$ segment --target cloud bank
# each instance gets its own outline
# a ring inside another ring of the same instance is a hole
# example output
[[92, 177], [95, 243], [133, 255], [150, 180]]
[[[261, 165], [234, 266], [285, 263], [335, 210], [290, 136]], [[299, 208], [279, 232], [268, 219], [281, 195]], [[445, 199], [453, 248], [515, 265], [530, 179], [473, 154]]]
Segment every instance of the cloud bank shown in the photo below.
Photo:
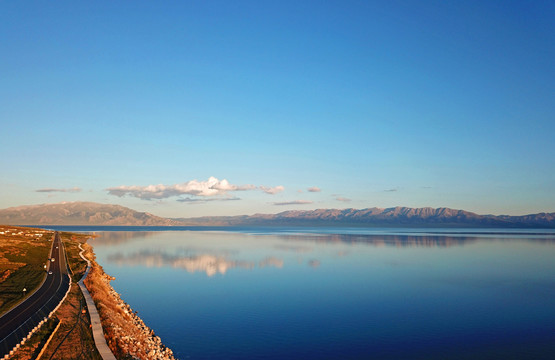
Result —
[[[192, 180], [187, 182], [171, 185], [166, 185], [162, 184], [145, 186], [131, 185], [129, 186], [125, 185], [104, 189], [111, 195], [121, 197], [128, 196], [138, 198], [144, 200], [163, 199], [176, 196], [187, 195], [203, 198], [214, 197], [224, 197], [219, 200], [234, 199], [238, 198], [229, 198], [228, 192], [245, 191], [250, 191], [258, 189], [268, 194], [275, 194], [284, 190], [283, 186], [270, 187], [262, 186], [257, 187], [251, 184], [243, 185], [238, 185], [230, 184], [226, 179], [220, 180], [214, 177], [211, 177], [205, 181]], [[187, 198], [178, 200], [184, 202], [193, 202], [197, 198]]]
[[309, 192], [321, 192], [321, 189], [317, 187], [311, 187], [306, 190]]

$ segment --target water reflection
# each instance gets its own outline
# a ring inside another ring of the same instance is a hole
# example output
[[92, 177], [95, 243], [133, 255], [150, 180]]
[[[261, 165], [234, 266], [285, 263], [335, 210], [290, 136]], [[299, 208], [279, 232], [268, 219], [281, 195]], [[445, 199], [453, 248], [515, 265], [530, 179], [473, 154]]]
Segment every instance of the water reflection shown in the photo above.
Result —
[[[334, 243], [357, 244], [364, 244], [379, 247], [383, 246], [404, 247], [442, 247], [461, 246], [466, 245], [480, 241], [484, 241], [514, 240], [510, 237], [500, 236], [493, 237], [475, 236], [455, 235], [451, 236], [445, 235], [429, 235], [425, 234], [407, 235], [402, 235], [398, 234], [392, 235], [331, 234], [279, 234], [271, 234], [287, 241], [311, 241], [317, 243]], [[539, 236], [536, 238], [524, 238], [528, 241], [549, 244], [555, 244], [555, 236]], [[275, 248], [283, 250], [302, 252], [310, 252], [312, 248], [305, 246], [290, 246], [284, 245]]]
[[150, 231], [141, 231], [137, 232], [129, 231], [113, 231], [111, 232], [91, 232], [96, 236], [91, 242], [92, 245], [116, 245], [125, 243], [134, 240], [142, 239], [158, 235], [160, 232]]
[[[251, 236], [270, 236], [289, 241], [308, 241], [318, 243], [330, 243], [363, 244], [379, 247], [383, 246], [406, 247], [444, 247], [461, 246], [485, 240], [509, 240], [513, 239], [514, 234], [495, 233], [475, 234], [428, 234], [424, 233], [402, 234], [323, 234], [314, 233], [292, 234], [275, 232], [263, 233], [239, 233], [231, 232], [218, 232], [216, 236], [244, 237]], [[160, 235], [160, 231], [115, 231], [113, 232], [99, 232], [94, 234], [99, 236], [90, 241], [92, 245], [115, 245]], [[308, 253], [313, 251], [313, 247], [305, 245], [289, 244], [276, 244], [275, 249], [300, 253]], [[535, 234], [532, 236], [522, 237], [518, 239], [549, 244], [555, 244], [555, 234]], [[207, 236], [208, 232], [186, 232], [190, 234]]]
[[320, 266], [321, 262], [319, 260], [313, 259], [311, 260], [309, 260], [308, 265], [311, 267], [316, 268]]
[[[200, 272], [204, 272], [210, 277], [216, 274], [224, 275], [228, 270], [236, 268], [251, 269], [256, 268], [256, 263], [252, 261], [232, 260], [223, 255], [217, 254], [203, 254], [183, 256], [184, 255], [172, 255], [157, 251], [151, 251], [146, 250], [126, 255], [119, 253], [114, 254], [107, 257], [108, 262], [116, 264], [120, 266], [124, 265], [154, 267], [163, 267], [168, 266], [174, 268], [180, 268], [185, 270], [190, 273]], [[259, 268], [270, 267], [283, 268], [283, 260], [275, 257], [268, 257], [258, 262]]]
[[272, 267], [281, 268], [282, 268], [284, 263], [283, 259], [275, 258], [277, 257], [270, 256], [259, 262], [259, 267], [261, 268], [274, 266]]
[[[356, 244], [364, 244], [372, 246], [419, 247], [441, 247], [460, 246], [478, 241], [479, 237], [464, 236], [456, 237], [428, 235], [362, 235], [344, 234], [302, 235], [284, 235], [282, 234], [277, 236], [283, 240], [292, 241], [302, 240], [305, 241], [311, 241], [317, 243], [333, 243]], [[306, 252], [311, 250], [307, 247], [282, 246], [282, 249], [294, 250], [295, 248], [299, 252]]]
[[[283, 359], [328, 358], [541, 358], [526, 351], [535, 350], [552, 357], [555, 284], [553, 279], [555, 250], [553, 236], [536, 237], [507, 234], [424, 234], [324, 234], [167, 231], [141, 241], [142, 233], [123, 244], [94, 246], [98, 261], [109, 274], [117, 278], [113, 285], [131, 305], [142, 310], [150, 325], [174, 348], [178, 358], [252, 358]], [[525, 350], [514, 354], [514, 343]]]
[[[483, 241], [512, 241], [510, 237], [502, 235], [488, 237], [472, 234], [454, 234], [450, 236], [443, 234], [355, 234], [275, 233], [259, 234], [231, 232], [135, 232], [122, 231], [118, 232], [102, 232], [101, 236], [90, 242], [93, 246], [117, 248], [106, 257], [107, 262], [120, 266], [169, 267], [185, 270], [190, 273], [202, 272], [211, 277], [217, 274], [224, 275], [231, 269], [248, 269], [273, 267], [279, 269], [284, 268], [284, 260], [291, 257], [289, 253], [298, 254], [297, 258], [289, 259], [298, 264], [304, 264], [314, 268], [320, 267], [322, 257], [331, 256], [335, 258], [349, 257], [353, 255], [351, 246], [414, 248], [420, 247], [431, 248], [440, 248], [459, 247]], [[553, 236], [529, 237], [527, 241], [555, 244]], [[334, 245], [333, 249], [319, 245]], [[263, 239], [270, 239], [270, 248], [267, 242]]]
[[[281, 245], [276, 245], [274, 248], [279, 250], [288, 251], [299, 253], [304, 253], [313, 251], [312, 247], [302, 246], [285, 245], [279, 244]], [[287, 235], [286, 239], [292, 239], [292, 237], [288, 236]], [[298, 238], [298, 240], [303, 240], [302, 238]]]

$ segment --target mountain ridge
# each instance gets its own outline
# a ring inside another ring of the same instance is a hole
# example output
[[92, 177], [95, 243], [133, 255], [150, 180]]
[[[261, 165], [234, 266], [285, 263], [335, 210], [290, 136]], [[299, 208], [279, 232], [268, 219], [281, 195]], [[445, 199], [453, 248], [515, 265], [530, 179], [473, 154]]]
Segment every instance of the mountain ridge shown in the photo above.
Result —
[[540, 213], [517, 216], [503, 215], [480, 215], [473, 212], [445, 207], [435, 208], [430, 207], [414, 208], [400, 206], [387, 208], [376, 207], [361, 209], [348, 208], [339, 209], [289, 210], [274, 214], [261, 214], [229, 216], [207, 216], [191, 218], [164, 218], [145, 212], [140, 212], [120, 205], [93, 203], [95, 202], [64, 202], [62, 203], [18, 206], [0, 210], [0, 224], [15, 225], [81, 225], [114, 226], [305, 226], [406, 227], [462, 227], [555, 228], [555, 213]]
[[71, 225], [140, 226], [174, 226], [179, 224], [173, 220], [160, 217], [149, 213], [136, 211], [120, 205], [104, 204], [89, 202], [63, 202], [54, 204], [27, 205], [9, 208], [0, 210], [0, 223], [12, 225]]
[[273, 214], [256, 214], [249, 216], [219, 217], [180, 218], [175, 220], [198, 226], [207, 225], [233, 226], [244, 225], [319, 226], [331, 225], [336, 226], [389, 226], [393, 227], [402, 226], [410, 227], [429, 226], [450, 227], [454, 226], [463, 227], [555, 227], [555, 213], [543, 213], [520, 216], [511, 216], [479, 215], [469, 211], [446, 208], [447, 207], [435, 208], [428, 207], [420, 208], [398, 207], [389, 208], [341, 209], [291, 210]]
[[429, 207], [415, 208], [399, 206], [387, 208], [376, 207], [361, 209], [348, 208], [339, 209], [289, 210], [274, 214], [262, 214], [227, 216], [207, 216], [191, 218], [165, 218], [145, 212], [140, 212], [120, 205], [93, 203], [95, 202], [63, 202], [55, 204], [24, 205], [0, 210], [0, 223], [10, 225], [71, 225], [138, 226], [357, 226], [370, 227], [377, 226], [400, 227], [507, 227], [511, 228], [520, 227], [528, 228], [532, 227], [555, 228], [555, 213], [540, 213], [516, 216], [506, 215], [480, 215], [473, 212], [444, 207], [436, 208]]

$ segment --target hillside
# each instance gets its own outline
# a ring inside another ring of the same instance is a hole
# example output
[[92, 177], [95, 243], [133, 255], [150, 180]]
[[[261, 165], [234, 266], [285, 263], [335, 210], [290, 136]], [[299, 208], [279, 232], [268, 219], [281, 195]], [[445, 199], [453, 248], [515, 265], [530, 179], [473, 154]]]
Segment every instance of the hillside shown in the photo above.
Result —
[[206, 226], [343, 226], [394, 227], [499, 227], [516, 228], [520, 227], [527, 228], [535, 227], [544, 228], [555, 228], [555, 213], [544, 213], [519, 216], [509, 216], [479, 215], [468, 211], [445, 208], [410, 208], [406, 207], [380, 208], [375, 207], [364, 209], [322, 209], [303, 211], [287, 211], [276, 214], [257, 214], [250, 216], [216, 217], [183, 218], [174, 219], [187, 225]]
[[91, 225], [146, 226], [166, 226], [179, 225], [179, 223], [173, 220], [159, 217], [148, 213], [140, 212], [118, 205], [103, 204], [88, 202], [67, 202], [55, 204], [46, 204], [16, 207], [0, 210], [0, 224], [35, 225]]

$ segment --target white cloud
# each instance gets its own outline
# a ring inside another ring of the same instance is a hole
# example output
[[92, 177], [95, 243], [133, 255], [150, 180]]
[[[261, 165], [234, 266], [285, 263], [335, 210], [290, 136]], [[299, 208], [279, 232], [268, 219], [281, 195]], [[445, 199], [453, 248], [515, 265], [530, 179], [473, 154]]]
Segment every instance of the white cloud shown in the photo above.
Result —
[[81, 190], [83, 189], [76, 187], [72, 187], [74, 188], [62, 189], [50, 188], [46, 188], [35, 190], [37, 192], [43, 192], [48, 193], [55, 192], [74, 193], [83, 191]]
[[269, 194], [273, 195], [278, 193], [284, 191], [285, 188], [284, 187], [280, 185], [280, 186], [273, 187], [259, 186], [259, 189], [268, 194]]
[[321, 189], [317, 187], [311, 187], [306, 190], [309, 192], [321, 192]]
[[284, 205], [300, 205], [311, 204], [314, 202], [307, 200], [294, 200], [296, 201], [280, 202], [274, 202], [273, 205], [283, 206]]
[[157, 185], [139, 186], [135, 185], [114, 187], [106, 189], [110, 195], [122, 197], [127, 195], [145, 200], [160, 199], [183, 195], [189, 195], [203, 197], [222, 196], [231, 191], [244, 191], [257, 189], [254, 185], [234, 185], [229, 183], [226, 179], [220, 180], [214, 177], [210, 177], [207, 181], [202, 181], [194, 180], [178, 184], [170, 185], [165, 185], [161, 184]]
[[349, 202], [352, 200], [344, 197], [337, 197], [336, 200], [339, 201], [345, 202]]
[[179, 202], [194, 204], [205, 203], [211, 201], [230, 201], [241, 200], [240, 198], [236, 197], [213, 198], [194, 198], [188, 197], [186, 198], [181, 198], [176, 200]]
[[250, 191], [258, 189], [268, 194], [275, 194], [284, 190], [283, 186], [270, 187], [262, 186], [257, 187], [251, 184], [241, 185], [236, 185], [229, 183], [227, 179], [220, 180], [211, 176], [208, 180], [204, 181], [193, 180], [179, 184], [167, 185], [162, 184], [145, 186], [133, 185], [124, 185], [116, 187], [106, 188], [108, 194], [120, 197], [129, 196], [144, 200], [163, 199], [183, 195], [188, 195], [201, 198], [200, 199], [192, 198], [184, 198], [177, 201], [186, 202], [193, 202], [212, 197], [218, 198], [218, 200], [236, 200], [239, 198], [230, 198], [228, 193], [238, 191]]

